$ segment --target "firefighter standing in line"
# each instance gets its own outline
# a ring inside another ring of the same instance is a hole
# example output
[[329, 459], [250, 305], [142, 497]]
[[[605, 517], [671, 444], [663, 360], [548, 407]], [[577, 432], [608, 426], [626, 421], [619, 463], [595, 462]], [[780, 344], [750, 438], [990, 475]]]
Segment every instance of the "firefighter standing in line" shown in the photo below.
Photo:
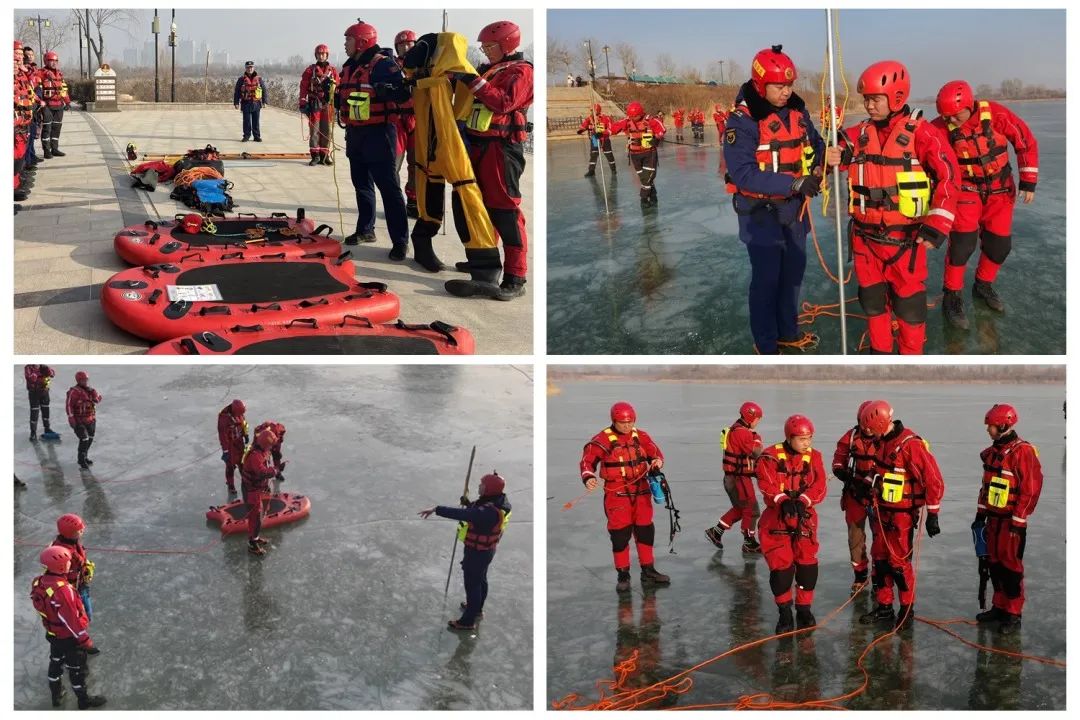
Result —
[[96, 428], [96, 405], [102, 401], [102, 395], [88, 384], [88, 374], [83, 371], [78, 371], [75, 376], [76, 384], [67, 391], [66, 406], [67, 417], [69, 425], [74, 431], [79, 440], [77, 450], [79, 468], [88, 469], [94, 462], [88, 458], [88, 451], [94, 441]]
[[14, 200], [17, 203], [27, 199], [34, 181], [33, 176], [34, 170], [29, 160], [33, 142], [32, 127], [36, 98], [33, 88], [32, 71], [24, 62], [25, 55], [21, 43], [15, 40], [14, 47], [14, 67], [13, 84], [14, 106], [13, 168]]
[[459, 619], [448, 621], [448, 627], [452, 630], [475, 630], [478, 620], [483, 619], [483, 609], [488, 593], [487, 571], [496, 553], [497, 546], [511, 517], [511, 505], [505, 493], [505, 480], [496, 472], [481, 477], [477, 500], [470, 504], [463, 496], [461, 508], [438, 506], [421, 511], [419, 515], [426, 520], [431, 514], [460, 521], [459, 537], [462, 541], [464, 550], [461, 562], [466, 599], [461, 605], [462, 613]]
[[243, 131], [242, 142], [247, 142], [252, 136], [255, 142], [261, 142], [260, 117], [261, 107], [268, 102], [266, 87], [262, 77], [257, 74], [254, 61], [246, 61], [244, 74], [238, 78], [234, 90], [234, 108], [242, 110], [243, 118]]
[[610, 128], [613, 120], [608, 116], [602, 113], [602, 106], [598, 103], [593, 106], [591, 114], [584, 118], [577, 132], [579, 135], [588, 132], [590, 144], [590, 151], [588, 169], [584, 176], [589, 177], [595, 176], [596, 164], [602, 150], [613, 176], [617, 173], [617, 168], [611, 142]]
[[655, 187], [655, 180], [658, 170], [657, 143], [664, 138], [665, 130], [660, 121], [646, 114], [641, 103], [632, 100], [627, 107], [627, 116], [622, 120], [613, 123], [610, 128], [612, 136], [625, 132], [627, 136], [627, 146], [633, 168], [637, 174], [640, 184], [640, 202], [643, 208], [657, 203], [657, 193]]
[[1017, 435], [1015, 427], [1019, 417], [1014, 407], [1004, 404], [996, 404], [985, 414], [986, 431], [994, 443], [980, 453], [984, 471], [972, 530], [984, 536], [988, 552], [990, 578], [994, 588], [992, 608], [975, 616], [979, 623], [999, 622], [998, 629], [1006, 635], [1019, 630], [1025, 597], [1023, 560], [1029, 516], [1034, 512], [1042, 490], [1043, 476], [1037, 449]]
[[49, 386], [56, 373], [50, 366], [41, 364], [29, 364], [24, 367], [24, 376], [29, 397], [30, 415], [30, 442], [37, 441], [37, 432], [38, 418], [40, 414], [44, 429], [41, 439], [48, 440], [60, 440], [60, 435], [51, 429], [50, 420], [50, 409]]
[[329, 49], [327, 45], [319, 44], [314, 51], [316, 62], [305, 69], [300, 80], [299, 109], [308, 118], [310, 158], [309, 165], [333, 165], [330, 155], [330, 125], [333, 121], [331, 104], [334, 87], [340, 82], [337, 70], [329, 62]]
[[833, 475], [843, 482], [843, 489], [840, 498], [840, 505], [845, 517], [850, 558], [854, 576], [851, 593], [859, 592], [868, 580], [869, 563], [866, 545], [866, 531], [867, 509], [871, 502], [875, 469], [875, 451], [874, 438], [863, 431], [858, 421], [862, 411], [871, 401], [866, 401], [860, 405], [855, 425], [841, 437], [837, 444], [832, 463]]
[[663, 468], [664, 459], [661, 450], [646, 432], [635, 427], [636, 412], [630, 403], [617, 402], [610, 409], [611, 425], [597, 434], [585, 445], [580, 465], [581, 478], [589, 492], [597, 487], [601, 478], [604, 482], [604, 507], [617, 576], [617, 592], [630, 592], [630, 538], [635, 540], [643, 585], [668, 585], [671, 579], [654, 568], [654, 554], [655, 526], [653, 522], [653, 496], [648, 475]]
[[961, 329], [968, 329], [961, 293], [967, 262], [981, 240], [981, 248], [972, 295], [997, 312], [1004, 312], [1004, 304], [992, 286], [999, 270], [1011, 250], [1011, 229], [1017, 194], [1008, 152], [1008, 143], [1014, 146], [1019, 167], [1019, 196], [1025, 204], [1033, 202], [1038, 178], [1038, 144], [1026, 123], [1008, 108], [995, 102], [975, 99], [970, 85], [963, 81], [950, 81], [938, 93], [936, 104], [939, 116], [931, 123], [945, 134], [957, 156], [961, 174], [955, 221], [950, 233], [943, 283], [943, 313], [950, 324]]
[[683, 142], [683, 131], [686, 115], [686, 110], [683, 108], [678, 108], [673, 111], [673, 117], [675, 129], [675, 138], [676, 142]]
[[240, 399], [234, 399], [231, 403], [220, 411], [217, 420], [217, 430], [222, 453], [221, 458], [225, 465], [225, 477], [229, 495], [236, 495], [234, 475], [236, 468], [240, 466], [242, 462], [244, 450], [249, 440], [248, 425], [245, 418], [246, 406]]
[[740, 519], [744, 539], [742, 548], [744, 552], [753, 553], [761, 552], [756, 530], [759, 513], [755, 485], [755, 465], [763, 450], [762, 437], [754, 430], [764, 415], [761, 406], [752, 402], [746, 402], [741, 406], [738, 419], [722, 432], [721, 443], [723, 454], [724, 487], [733, 506], [719, 520], [716, 526], [708, 528], [704, 533], [717, 548], [722, 548], [722, 534], [731, 528], [736, 520]]
[[35, 143], [40, 134], [41, 124], [40, 100], [32, 91], [38, 84], [36, 78], [39, 70], [35, 62], [35, 52], [33, 48], [23, 45], [23, 54], [24, 72], [33, 96], [33, 110], [32, 121], [29, 127], [29, 140], [25, 160], [27, 169], [32, 172], [36, 169], [39, 159], [36, 152]]
[[[92, 620], [92, 605], [90, 591], [90, 586], [95, 570], [95, 563], [87, 558], [86, 551], [81, 542], [86, 526], [80, 515], [69, 513], [58, 518], [57, 523], [58, 534], [51, 545], [65, 548], [71, 553], [71, 562], [68, 573], [68, 581], [80, 596], [88, 621]], [[87, 652], [92, 655], [100, 652], [96, 647]]]
[[58, 55], [51, 51], [44, 55], [45, 67], [38, 70], [36, 77], [37, 83], [35, 89], [44, 104], [42, 108], [41, 138], [44, 158], [63, 157], [67, 154], [59, 150], [59, 139], [62, 127], [64, 111], [70, 108], [70, 101], [67, 84], [62, 73], [58, 67]]

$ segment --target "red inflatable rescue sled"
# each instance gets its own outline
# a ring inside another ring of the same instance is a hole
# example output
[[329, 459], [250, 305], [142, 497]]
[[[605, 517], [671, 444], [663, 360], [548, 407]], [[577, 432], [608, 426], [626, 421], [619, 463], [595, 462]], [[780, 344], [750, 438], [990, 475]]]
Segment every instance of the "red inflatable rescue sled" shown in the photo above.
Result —
[[[263, 499], [263, 511], [262, 528], [266, 529], [305, 518], [309, 515], [311, 503], [309, 497], [281, 491]], [[239, 499], [224, 505], [211, 507], [206, 514], [206, 519], [219, 523], [223, 534], [247, 532], [247, 520], [248, 506], [243, 500]]]

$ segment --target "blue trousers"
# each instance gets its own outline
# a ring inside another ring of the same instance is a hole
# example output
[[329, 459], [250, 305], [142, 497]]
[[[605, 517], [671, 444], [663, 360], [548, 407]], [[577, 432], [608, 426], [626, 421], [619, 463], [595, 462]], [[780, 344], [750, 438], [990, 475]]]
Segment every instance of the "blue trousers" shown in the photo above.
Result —
[[470, 550], [465, 548], [462, 564], [466, 598], [466, 607], [460, 618], [459, 622], [466, 625], [472, 625], [483, 608], [488, 592], [487, 571], [496, 552], [492, 551], [480, 551]]
[[260, 123], [259, 125], [261, 106], [254, 104], [242, 104], [241, 106], [243, 117], [243, 138], [253, 137], [256, 139], [261, 139]]
[[392, 244], [396, 247], [408, 246], [408, 222], [405, 199], [400, 185], [396, 160], [396, 127], [386, 124], [348, 128], [346, 132], [346, 154], [349, 160], [352, 183], [355, 189], [358, 212], [356, 233], [369, 233], [374, 231], [376, 211], [376, 186], [381, 197], [388, 230]]
[[749, 290], [749, 309], [751, 330], [757, 350], [764, 355], [778, 353], [777, 340], [782, 339], [796, 339], [798, 335], [798, 304], [806, 263], [806, 228], [801, 222], [788, 227], [777, 222], [765, 226], [748, 216], [740, 216], [740, 236], [744, 239], [750, 259], [752, 273]]
[[33, 121], [30, 126], [29, 142], [28, 143], [24, 159], [26, 163], [36, 163], [38, 160], [34, 146], [38, 136], [39, 122]]

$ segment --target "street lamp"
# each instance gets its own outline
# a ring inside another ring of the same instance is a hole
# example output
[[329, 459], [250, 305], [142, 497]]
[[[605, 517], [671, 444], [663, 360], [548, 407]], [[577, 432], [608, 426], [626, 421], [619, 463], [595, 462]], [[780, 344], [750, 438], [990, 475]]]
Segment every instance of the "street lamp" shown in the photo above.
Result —
[[596, 83], [595, 74], [595, 64], [591, 44], [591, 40], [586, 40], [584, 44], [588, 52], [589, 75], [594, 88]]
[[724, 82], [723, 67], [725, 61], [721, 60], [717, 61], [720, 67], [720, 84], [724, 86]]
[[30, 27], [37, 27], [38, 37], [38, 49], [43, 57], [45, 50], [43, 46], [41, 26], [47, 28], [51, 27], [51, 22], [49, 18], [43, 18], [39, 15], [34, 18], [30, 18], [28, 21]]
[[171, 47], [172, 63], [171, 90], [171, 102], [175, 102], [175, 58], [177, 34], [177, 27], [175, 19], [175, 8], [172, 11], [172, 18], [169, 39], [169, 46]]
[[152, 32], [155, 37], [155, 76], [154, 91], [155, 103], [159, 102], [159, 76], [158, 78], [159, 69], [158, 65], [160, 24], [157, 10], [155, 8], [152, 24]]
[[605, 61], [607, 82], [607, 91], [610, 95], [611, 89], [610, 85], [611, 77], [609, 59], [608, 53], [610, 48], [605, 44], [602, 49], [604, 53], [605, 57]]

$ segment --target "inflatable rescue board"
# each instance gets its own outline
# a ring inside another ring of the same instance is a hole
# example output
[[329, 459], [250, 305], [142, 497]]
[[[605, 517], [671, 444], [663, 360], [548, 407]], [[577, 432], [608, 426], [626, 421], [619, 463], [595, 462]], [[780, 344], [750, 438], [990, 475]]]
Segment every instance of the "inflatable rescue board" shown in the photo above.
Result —
[[[266, 529], [305, 518], [309, 515], [311, 503], [308, 497], [292, 493], [283, 492], [270, 495], [263, 499], [263, 508], [262, 529]], [[241, 499], [223, 505], [210, 507], [206, 514], [206, 519], [220, 523], [222, 534], [231, 534], [247, 531], [247, 521], [248, 505]]]

